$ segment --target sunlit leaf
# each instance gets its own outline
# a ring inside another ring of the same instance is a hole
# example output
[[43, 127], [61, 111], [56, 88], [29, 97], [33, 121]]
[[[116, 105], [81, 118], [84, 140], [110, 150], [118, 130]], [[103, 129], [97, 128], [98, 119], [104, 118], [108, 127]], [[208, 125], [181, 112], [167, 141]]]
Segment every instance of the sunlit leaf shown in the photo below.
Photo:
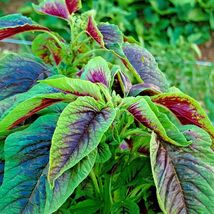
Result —
[[173, 214], [188, 213], [192, 214], [199, 213], [213, 214], [214, 206], [212, 202], [214, 199], [214, 153], [210, 148], [211, 144], [211, 140], [208, 134], [203, 130], [195, 126], [187, 126], [183, 128], [183, 132], [190, 141], [192, 141], [192, 144], [184, 148], [174, 146], [170, 144], [166, 143], [154, 134], [153, 135], [151, 140], [150, 151], [151, 162], [154, 180], [156, 185], [159, 204], [164, 213]]
[[25, 32], [28, 31], [49, 31], [49, 29], [45, 27], [33, 23], [31, 19], [26, 17], [19, 14], [14, 14], [12, 15], [8, 15], [0, 18], [0, 40], [10, 37], [19, 33]]
[[62, 113], [57, 124], [57, 127], [53, 137], [53, 140], [50, 155], [49, 179], [52, 186], [55, 180], [64, 172], [75, 165], [77, 163], [84, 157], [97, 147], [101, 140], [103, 135], [108, 129], [113, 121], [115, 116], [115, 112], [114, 108], [110, 106], [97, 101], [90, 97], [80, 97], [75, 101], [69, 104]]
[[22, 93], [16, 94], [5, 99], [0, 101], [0, 119], [4, 117], [18, 105], [19, 103], [24, 102], [24, 101], [37, 95], [46, 94], [48, 94], [60, 92], [59, 90], [51, 87], [47, 85], [40, 83], [34, 86], [26, 92]]
[[189, 96], [182, 93], [164, 93], [153, 97], [152, 100], [156, 103], [166, 107], [174, 113], [181, 122], [183, 124], [193, 124], [202, 128], [205, 130], [214, 138], [214, 127], [208, 117], [206, 113], [203, 109], [199, 103]]
[[74, 79], [66, 77], [61, 77], [59, 78], [43, 80], [41, 82], [46, 84], [50, 86], [60, 90], [77, 97], [82, 96], [90, 96], [97, 100], [102, 100], [102, 96], [99, 88], [96, 84], [92, 83], [89, 81], [78, 79]]
[[111, 72], [108, 66], [108, 64], [103, 58], [98, 56], [99, 57], [95, 57], [89, 61], [87, 65], [85, 67], [83, 72], [81, 76], [81, 79], [88, 80], [94, 83], [101, 83], [108, 87], [109, 87], [111, 80]]
[[75, 99], [72, 95], [60, 93], [55, 93], [51, 94], [46, 94], [38, 95], [34, 97], [28, 99], [20, 103], [16, 106], [3, 117], [0, 121], [0, 128], [1, 126], [0, 134], [3, 133], [8, 130], [12, 129], [24, 121], [28, 118], [35, 114], [39, 111], [49, 106], [59, 102], [66, 101], [71, 101]]

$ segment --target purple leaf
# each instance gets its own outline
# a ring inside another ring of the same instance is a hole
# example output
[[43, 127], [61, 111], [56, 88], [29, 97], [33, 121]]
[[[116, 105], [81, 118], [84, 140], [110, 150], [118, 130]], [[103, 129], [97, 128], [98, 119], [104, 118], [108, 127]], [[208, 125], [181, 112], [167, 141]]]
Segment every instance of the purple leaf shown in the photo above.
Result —
[[156, 86], [152, 84], [140, 83], [135, 85], [134, 85], [131, 87], [129, 95], [132, 96], [136, 96], [140, 94], [143, 95], [147, 95], [151, 96], [156, 95], [160, 93], [161, 93], [159, 87]]
[[127, 62], [131, 64], [136, 71], [140, 76], [146, 85], [147, 84], [154, 85], [155, 87], [160, 89], [162, 91], [166, 91], [168, 88], [168, 83], [164, 74], [160, 71], [156, 62], [152, 55], [145, 49], [135, 44], [125, 43], [124, 42], [123, 49], [123, 50], [127, 58], [128, 59], [123, 60], [125, 66]]
[[79, 0], [46, 0], [44, 1], [38, 5], [34, 5], [34, 9], [39, 12], [53, 16], [54, 16], [67, 20], [71, 14], [75, 12], [81, 8], [81, 1]]
[[83, 72], [81, 75], [81, 79], [88, 80], [94, 83], [101, 83], [108, 87], [109, 87], [111, 79], [111, 72], [108, 66], [108, 63], [101, 57], [96, 57], [92, 59], [91, 59], [85, 67]]
[[90, 36], [104, 48], [104, 47], [107, 49], [112, 51], [121, 57], [124, 57], [124, 54], [122, 48], [123, 39], [123, 35], [121, 31], [119, 30], [118, 26], [111, 24], [104, 23], [97, 25], [92, 16], [89, 16], [86, 31], [88, 34]]
[[49, 70], [46, 66], [31, 59], [25, 58], [14, 54], [10, 54], [1, 59], [0, 64], [0, 100], [1, 100], [18, 93], [22, 93], [28, 91], [32, 86], [36, 84], [38, 80], [42, 80], [50, 75], [50, 71]]
[[189, 126], [191, 125], [182, 127], [182, 130], [187, 139], [193, 143], [186, 147], [177, 147], [165, 142], [153, 134], [150, 145], [150, 154], [152, 171], [157, 193], [159, 203], [163, 213], [173, 214], [190, 213], [212, 213], [214, 209], [214, 204], [209, 202], [214, 201], [214, 154], [211, 148], [211, 140], [208, 134], [203, 130], [195, 126]]

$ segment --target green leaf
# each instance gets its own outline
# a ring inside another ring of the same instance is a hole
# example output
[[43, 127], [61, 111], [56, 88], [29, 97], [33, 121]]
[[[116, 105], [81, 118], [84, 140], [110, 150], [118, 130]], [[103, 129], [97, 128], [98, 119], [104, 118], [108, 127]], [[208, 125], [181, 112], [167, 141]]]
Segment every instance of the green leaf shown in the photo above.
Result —
[[27, 91], [27, 92], [16, 94], [5, 99], [0, 101], [0, 119], [4, 117], [18, 105], [19, 103], [24, 102], [24, 101], [37, 95], [46, 94], [50, 94], [59, 92], [60, 91], [44, 84], [40, 83], [41, 84], [37, 84]]
[[88, 20], [88, 21], [86, 29], [87, 34], [90, 36], [97, 42], [101, 45], [101, 47], [105, 48], [108, 50], [112, 51], [116, 54], [121, 57], [124, 57], [124, 54], [122, 48], [123, 38], [123, 34], [117, 26], [113, 24], [104, 23], [97, 25], [93, 17], [89, 15]]
[[39, 81], [46, 84], [50, 86], [63, 91], [77, 97], [82, 96], [88, 96], [92, 97], [97, 100], [102, 100], [102, 97], [99, 86], [98, 86], [95, 84], [90, 82], [90, 81], [78, 79], [74, 79], [66, 77], [59, 77], [61, 78], [49, 79]]
[[[150, 107], [156, 115], [159, 120], [163, 126], [168, 136], [176, 142], [177, 142], [182, 145], [188, 145], [190, 144], [186, 139], [182, 132], [180, 132], [179, 128], [175, 125], [173, 123], [165, 113], [161, 113], [155, 104], [151, 101], [150, 97], [144, 97], [149, 105]], [[174, 117], [173, 119], [175, 119]]]
[[[186, 146], [190, 144], [185, 138], [179, 131], [169, 119], [158, 111], [158, 110], [154, 105], [153, 106], [151, 101], [149, 102], [150, 101], [146, 98], [142, 97], [138, 97], [129, 99], [130, 100], [126, 104], [128, 107], [128, 111], [133, 115], [135, 119], [141, 123], [146, 127], [152, 130], [159, 136], [166, 141], [172, 144], [179, 146]], [[179, 141], [175, 141], [174, 139], [179, 139]]]
[[14, 14], [10, 15], [4, 16], [0, 18], [0, 40], [16, 35], [16, 34], [28, 31], [41, 31], [45, 32], [46, 31], [51, 31], [47, 28], [33, 23], [31, 19], [26, 17], [19, 14]]
[[95, 57], [89, 61], [87, 65], [86, 65], [82, 74], [81, 75], [81, 79], [88, 80], [91, 82], [96, 83], [101, 83], [108, 87], [110, 86], [111, 78], [111, 72], [108, 66], [108, 63], [103, 58], [98, 56], [99, 57]]
[[0, 141], [0, 186], [1, 186], [3, 181], [4, 175], [5, 160], [4, 153], [4, 143]]
[[125, 201], [118, 202], [114, 204], [112, 208], [112, 212], [110, 213], [115, 214], [125, 214], [123, 213], [130, 214], [140, 214], [140, 210], [137, 204], [130, 199], [126, 199]]
[[152, 101], [158, 104], [168, 108], [170, 110], [175, 114], [182, 124], [186, 125], [187, 124], [193, 124], [202, 128], [206, 131], [214, 138], [214, 127], [210, 120], [209, 119], [206, 113], [198, 102], [189, 96], [183, 93], [163, 93], [152, 97]]
[[115, 183], [115, 188], [120, 189], [121, 186], [126, 187], [130, 187], [134, 185], [140, 185], [145, 184], [154, 185], [153, 182], [152, 174], [151, 170], [150, 161], [148, 157], [140, 157], [136, 158], [123, 168], [119, 168], [118, 171], [115, 171], [119, 174]]
[[48, 186], [47, 195], [47, 200], [45, 205], [45, 209], [44, 213], [51, 213], [55, 212], [65, 203], [66, 199], [70, 197], [70, 196], [73, 192], [79, 185], [89, 174], [93, 167], [95, 163], [97, 152], [98, 151], [94, 150], [86, 156], [78, 163], [75, 166], [68, 170], [64, 173], [55, 181], [55, 185], [54, 189], [51, 189], [48, 180], [46, 184]]
[[101, 204], [99, 200], [87, 199], [88, 200], [81, 201], [76, 204], [77, 205], [73, 205], [69, 208], [69, 212], [75, 214], [81, 214], [90, 213], [94, 213], [99, 212], [97, 211], [101, 208]]
[[71, 103], [65, 108], [60, 117], [53, 137], [52, 145], [50, 155], [49, 180], [52, 186], [55, 180], [64, 172], [76, 164], [98, 146], [104, 134], [108, 129], [112, 123], [115, 117], [115, 109], [110, 105], [101, 103], [90, 97], [80, 97], [75, 101]]
[[35, 96], [24, 101], [20, 103], [16, 106], [10, 111], [0, 120], [0, 126], [1, 128], [0, 135], [5, 132], [12, 129], [24, 121], [28, 118], [35, 114], [39, 111], [49, 106], [59, 102], [66, 101], [71, 101], [75, 99], [75, 97], [69, 94], [58, 93], [54, 93], [52, 94], [44, 94]]
[[[62, 60], [62, 49], [59, 45], [54, 39], [54, 38], [47, 34], [40, 34], [33, 40], [32, 47], [32, 51], [34, 55], [42, 59], [45, 63], [50, 64], [54, 64], [58, 65]], [[63, 43], [65, 41], [62, 41], [62, 45]], [[61, 39], [60, 37], [59, 41]]]
[[102, 142], [104, 143], [100, 143], [97, 148], [97, 157], [96, 162], [99, 163], [104, 163], [110, 159], [112, 154], [108, 145], [108, 144], [105, 143], [107, 142]]
[[154, 134], [152, 136], [150, 147], [150, 153], [152, 170], [157, 192], [158, 200], [161, 208], [164, 213], [172, 214], [187, 213], [191, 214], [196, 213], [203, 213], [212, 214], [214, 209], [214, 205], [210, 202], [214, 201], [214, 153], [210, 148], [211, 144], [211, 140], [208, 134], [203, 130], [195, 126], [184, 126], [182, 130], [185, 136], [193, 143], [187, 147], [182, 147], [182, 148], [166, 143]]
[[66, 200], [70, 196], [74, 190], [89, 174], [95, 162], [96, 156], [96, 151], [94, 151], [87, 156], [71, 169], [67, 171], [60, 177], [56, 181], [55, 189], [51, 189], [47, 179], [47, 173], [49, 158], [49, 151], [51, 144], [51, 140], [59, 114], [51, 114], [40, 117], [31, 126], [24, 130], [10, 135], [6, 140], [5, 145], [5, 172], [4, 181], [0, 189], [0, 208], [2, 213], [24, 213], [47, 214], [55, 212]]

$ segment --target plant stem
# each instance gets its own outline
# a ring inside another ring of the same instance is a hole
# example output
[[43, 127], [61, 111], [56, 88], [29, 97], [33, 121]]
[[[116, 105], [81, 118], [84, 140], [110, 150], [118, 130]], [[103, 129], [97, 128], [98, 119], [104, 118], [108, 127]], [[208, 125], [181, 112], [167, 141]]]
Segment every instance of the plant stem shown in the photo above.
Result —
[[100, 195], [100, 191], [99, 186], [97, 180], [97, 179], [93, 170], [93, 168], [90, 173], [90, 177], [92, 180], [93, 184], [95, 188], [95, 190], [97, 195]]
[[104, 190], [104, 207], [103, 214], [107, 214], [111, 213], [112, 202], [111, 187], [111, 177], [110, 175], [106, 175], [105, 177]]
[[88, 56], [89, 56], [97, 51], [104, 51], [104, 49], [96, 49], [92, 50], [80, 55], [80, 57], [76, 59], [74, 65], [73, 63], [73, 67], [76, 67], [80, 62], [80, 61]]
[[48, 31], [44, 31], [47, 33], [57, 42], [60, 47], [62, 47], [62, 42], [60, 42], [60, 41], [57, 36], [56, 36], [52, 33]]

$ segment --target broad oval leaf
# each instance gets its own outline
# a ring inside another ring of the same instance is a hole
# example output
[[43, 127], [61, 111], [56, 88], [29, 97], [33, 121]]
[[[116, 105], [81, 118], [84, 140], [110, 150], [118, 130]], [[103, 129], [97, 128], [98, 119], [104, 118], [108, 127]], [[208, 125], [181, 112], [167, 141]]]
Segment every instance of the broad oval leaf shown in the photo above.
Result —
[[50, 115], [46, 115], [36, 120], [31, 126], [24, 130], [10, 135], [6, 140], [5, 149], [6, 167], [3, 185], [0, 188], [0, 208], [2, 213], [18, 213], [22, 214], [29, 213], [42, 214], [46, 213], [47, 214], [55, 212], [66, 200], [80, 183], [87, 177], [95, 162], [96, 156], [96, 150], [91, 153], [75, 166], [71, 169], [64, 173], [61, 177], [56, 180], [56, 184], [54, 189], [51, 189], [47, 180], [47, 173], [49, 158], [49, 151], [51, 144], [51, 140], [59, 114], [52, 114]]
[[45, 63], [50, 64], [54, 64], [58, 65], [62, 60], [62, 49], [59, 45], [50, 35], [46, 34], [40, 34], [33, 40], [32, 47], [33, 54], [37, 56], [42, 59]]
[[23, 57], [21, 57], [15, 54], [9, 54], [0, 60], [0, 100], [4, 99], [10, 96], [20, 93], [28, 91], [32, 86], [36, 84], [38, 80], [42, 80], [50, 75], [50, 71], [46, 66], [31, 59]]
[[103, 58], [98, 56], [99, 57], [95, 57], [88, 62], [88, 63], [85, 67], [83, 72], [81, 75], [81, 79], [88, 80], [91, 82], [96, 83], [101, 83], [108, 87], [110, 86], [111, 78], [111, 72], [108, 66], [108, 63]]
[[125, 43], [123, 44], [123, 48], [124, 54], [128, 58], [122, 61], [126, 64], [127, 62], [132, 65], [132, 66], [140, 76], [144, 83], [153, 85], [157, 88], [162, 91], [167, 91], [169, 86], [165, 76], [159, 69], [157, 64], [153, 56], [145, 49], [135, 44]]
[[141, 123], [146, 127], [152, 130], [159, 136], [166, 141], [172, 144], [179, 146], [186, 146], [190, 144], [171, 121], [165, 115], [161, 114], [158, 110], [147, 98], [141, 97], [137, 97], [135, 98], [127, 98], [129, 99], [128, 103], [127, 101], [128, 111], [133, 115], [135, 119]]
[[48, 79], [40, 81], [41, 82], [67, 93], [77, 97], [82, 96], [88, 96], [92, 97], [97, 100], [102, 100], [102, 95], [99, 86], [89, 81], [78, 79], [74, 79], [66, 77], [59, 77], [61, 78]]
[[115, 109], [108, 105], [98, 102], [94, 99], [90, 97], [80, 97], [75, 101], [71, 103], [65, 108], [60, 117], [53, 138], [50, 155], [49, 180], [52, 186], [55, 180], [64, 172], [76, 164], [98, 146], [104, 134], [108, 129], [112, 123], [115, 117]]
[[60, 92], [60, 91], [54, 88], [44, 84], [40, 83], [34, 86], [26, 92], [22, 93], [16, 94], [5, 99], [0, 101], [0, 120], [4, 117], [18, 105], [19, 103], [24, 102], [24, 101], [37, 95], [46, 94], [48, 94]]
[[120, 30], [117, 25], [105, 23], [103, 23], [98, 25], [98, 28], [103, 37], [103, 41], [105, 46], [108, 50], [112, 50], [113, 51], [117, 54], [122, 57], [124, 57], [124, 54], [122, 48], [123, 39], [123, 35], [121, 31]]
[[0, 128], [1, 126], [0, 134], [1, 136], [5, 132], [12, 129], [27, 119], [41, 110], [49, 106], [59, 102], [66, 101], [71, 101], [75, 99], [72, 95], [68, 95], [61, 93], [54, 93], [52, 94], [44, 94], [35, 96], [20, 103], [16, 106], [3, 117], [0, 121]]
[[67, 20], [71, 14], [77, 11], [81, 8], [81, 0], [45, 0], [42, 2], [37, 6], [38, 5], [33, 5], [35, 10], [38, 12], [49, 15], [58, 17]]
[[190, 141], [193, 143], [187, 147], [180, 148], [170, 144], [168, 144], [161, 140], [153, 133], [150, 146], [150, 153], [152, 170], [157, 192], [158, 199], [160, 206], [164, 213], [173, 214], [187, 213], [190, 214], [201, 213], [212, 214], [214, 209], [214, 204], [212, 203], [214, 200], [214, 154], [210, 147], [211, 143], [211, 140], [208, 134], [203, 130], [195, 126], [187, 126], [183, 128], [183, 132]]
[[99, 163], [104, 163], [110, 159], [112, 155], [111, 151], [108, 144], [105, 141], [104, 143], [100, 143], [97, 148], [97, 155], [96, 162]]
[[189, 96], [182, 93], [164, 93], [153, 97], [152, 100], [156, 103], [166, 107], [170, 110], [175, 114], [182, 124], [193, 124], [200, 127], [205, 130], [214, 138], [214, 127], [210, 120], [209, 119], [206, 113], [198, 102]]
[[51, 31], [47, 28], [33, 23], [31, 19], [21, 15], [22, 14], [15, 14], [11, 15], [8, 15], [0, 18], [0, 40], [10, 37], [19, 33], [25, 32], [28, 31]]

